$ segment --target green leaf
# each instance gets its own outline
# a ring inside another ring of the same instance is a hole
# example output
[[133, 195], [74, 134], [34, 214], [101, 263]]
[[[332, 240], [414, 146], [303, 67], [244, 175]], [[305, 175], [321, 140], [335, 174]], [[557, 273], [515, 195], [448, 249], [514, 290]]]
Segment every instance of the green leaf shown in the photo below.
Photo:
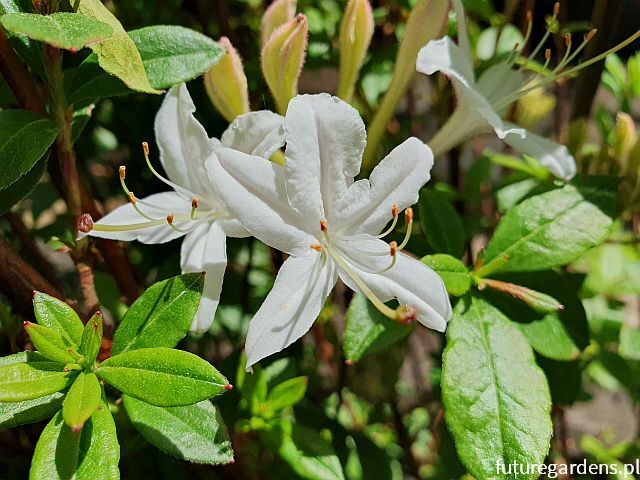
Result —
[[96, 312], [86, 324], [83, 333], [80, 346], [80, 350], [85, 360], [87, 366], [92, 366], [95, 362], [101, 347], [103, 330], [102, 315], [100, 312]]
[[154, 89], [149, 82], [139, 51], [118, 20], [99, 0], [79, 0], [78, 13], [92, 19], [106, 23], [113, 29], [113, 35], [110, 39], [91, 47], [93, 51], [98, 57], [99, 64], [106, 72], [119, 78], [131, 89], [147, 93], [159, 94], [161, 91]]
[[24, 110], [1, 110], [0, 115], [0, 164], [2, 168], [0, 172], [0, 189], [4, 189], [15, 182], [22, 176], [32, 169], [36, 163], [45, 153], [55, 139], [58, 133], [58, 129], [55, 123], [32, 112]]
[[[41, 397], [17, 402], [0, 402], [0, 428], [11, 428], [19, 425], [37, 422], [50, 417], [56, 413], [61, 407], [64, 395], [61, 391]], [[25, 351], [9, 356], [0, 358], [0, 367], [17, 363], [24, 363], [28, 361], [48, 361], [37, 352]]]
[[186, 334], [193, 320], [198, 308], [204, 283], [204, 276], [200, 273], [189, 273], [171, 278], [157, 283], [148, 288], [144, 293], [128, 310], [115, 333], [112, 354], [115, 355], [140, 348], [155, 347], [164, 347], [173, 348]]
[[626, 326], [622, 326], [620, 333], [619, 355], [627, 359], [634, 360], [640, 360], [640, 329], [633, 328]]
[[63, 390], [72, 382], [75, 376], [74, 372], [64, 372], [64, 365], [46, 360], [40, 356], [30, 358], [25, 362], [18, 362], [0, 366], [0, 402], [15, 402], [34, 399]]
[[353, 297], [347, 311], [345, 323], [343, 346], [346, 361], [355, 362], [359, 360], [365, 355], [381, 351], [386, 349], [406, 336], [413, 331], [414, 325], [406, 325], [388, 318], [382, 314], [368, 301], [364, 295], [357, 293]]
[[467, 292], [471, 287], [472, 279], [468, 270], [464, 264], [456, 258], [446, 254], [427, 255], [421, 259], [423, 263], [434, 270], [442, 279], [449, 295], [460, 296]]
[[230, 388], [227, 379], [206, 361], [191, 353], [167, 348], [147, 348], [125, 352], [110, 358], [101, 364], [96, 372], [99, 377], [126, 394], [157, 406], [176, 406], [189, 405], [223, 393]]
[[239, 408], [244, 409], [248, 409], [251, 413], [255, 415], [259, 414], [261, 406], [266, 400], [268, 388], [267, 375], [264, 369], [258, 364], [254, 365], [252, 373], [246, 373], [246, 356], [242, 355], [240, 362], [238, 364], [236, 375], [236, 380], [237, 386], [242, 398]]
[[86, 371], [80, 373], [75, 380], [68, 392], [63, 403], [62, 412], [65, 423], [75, 432], [79, 431], [96, 410], [101, 402], [101, 386], [95, 373]]
[[53, 329], [65, 336], [74, 344], [78, 346], [80, 345], [84, 328], [82, 322], [75, 311], [67, 304], [56, 298], [40, 292], [35, 292], [33, 299], [35, 316], [39, 325], [45, 326]]
[[577, 261], [576, 269], [582, 271], [589, 272], [585, 281], [585, 286], [589, 291], [601, 293], [610, 297], [614, 297], [624, 294], [640, 295], [640, 245], [605, 243], [587, 252]]
[[72, 50], [76, 50], [105, 40], [112, 36], [113, 30], [108, 24], [74, 13], [58, 12], [47, 15], [23, 13], [14, 13], [0, 16], [0, 22], [5, 29], [16, 34], [23, 34], [32, 39], [42, 41], [58, 48]]
[[124, 394], [124, 406], [131, 421], [145, 439], [165, 453], [190, 462], [209, 464], [226, 464], [233, 461], [233, 450], [226, 427], [218, 409], [211, 401], [205, 400], [192, 405], [175, 407], [157, 407]]
[[340, 480], [344, 479], [341, 463], [330, 444], [314, 430], [301, 424], [282, 420], [267, 430], [260, 430], [261, 437], [271, 450], [277, 453], [292, 469], [299, 477], [308, 480]]
[[484, 267], [480, 270], [479, 275], [497, 271], [528, 271], [545, 270], [564, 265], [576, 259], [587, 250], [601, 243], [606, 237], [611, 227], [615, 213], [617, 181], [603, 177], [587, 177], [576, 181], [561, 188], [529, 198], [508, 211], [499, 224], [492, 239], [487, 247], [484, 258]]
[[496, 473], [496, 462], [526, 464], [543, 463], [548, 451], [552, 428], [550, 417], [551, 401], [545, 376], [536, 364], [530, 347], [517, 328], [499, 311], [482, 299], [472, 298], [469, 302], [459, 302], [448, 330], [448, 342], [443, 356], [442, 391], [446, 422], [455, 442], [460, 459], [474, 477], [484, 479], [536, 479], [536, 474], [512, 476]]
[[[42, 78], [45, 78], [44, 65], [44, 58], [43, 45], [38, 42], [33, 41], [24, 35], [17, 35], [7, 32], [7, 36], [10, 44], [16, 51], [25, 63], [36, 73]], [[0, 15], [22, 12], [33, 9], [33, 4], [23, 0], [17, 2], [10, 0], [0, 0]]]
[[58, 332], [54, 329], [29, 322], [25, 322], [25, 329], [28, 334], [31, 341], [40, 354], [53, 361], [64, 364], [68, 364], [79, 363], [80, 355], [72, 344]]
[[82, 480], [105, 479], [120, 479], [118, 465], [120, 450], [116, 434], [115, 424], [107, 405], [102, 403], [81, 431], [75, 433], [63, 422], [62, 411], [53, 417], [42, 433], [37, 443], [31, 465], [29, 480], [73, 479]]
[[20, 177], [14, 182], [6, 188], [0, 190], [0, 214], [4, 213], [31, 193], [35, 188], [47, 167], [47, 156], [45, 155], [25, 174]]
[[420, 220], [429, 246], [437, 253], [446, 253], [458, 258], [464, 253], [465, 237], [463, 225], [453, 206], [447, 201], [442, 198], [437, 193], [423, 189], [420, 196], [419, 205]]
[[302, 400], [306, 391], [308, 383], [308, 377], [302, 376], [287, 380], [275, 386], [269, 393], [266, 402], [269, 408], [274, 412], [278, 412], [288, 407], [296, 404]]

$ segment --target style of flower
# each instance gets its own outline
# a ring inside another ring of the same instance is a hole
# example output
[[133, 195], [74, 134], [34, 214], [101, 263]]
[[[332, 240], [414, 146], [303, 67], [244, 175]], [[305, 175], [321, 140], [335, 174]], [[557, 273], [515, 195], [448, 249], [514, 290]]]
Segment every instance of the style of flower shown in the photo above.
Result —
[[[529, 27], [523, 46], [515, 45], [514, 51], [510, 57], [491, 66], [476, 80], [474, 75], [471, 52], [465, 26], [464, 11], [460, 0], [452, 0], [458, 20], [458, 42], [457, 46], [448, 36], [430, 42], [420, 50], [416, 63], [417, 71], [430, 75], [438, 71], [448, 76], [452, 82], [457, 96], [457, 106], [452, 116], [429, 143], [437, 156], [449, 150], [471, 136], [493, 129], [499, 138], [521, 153], [536, 159], [553, 174], [560, 179], [569, 180], [576, 174], [576, 165], [573, 157], [565, 146], [531, 133], [503, 119], [505, 114], [514, 103], [532, 90], [549, 84], [566, 74], [563, 70], [582, 50], [596, 31], [591, 31], [585, 40], [571, 55], [571, 36], [567, 37], [567, 53], [561, 63], [545, 78], [538, 80], [529, 78], [523, 73], [547, 39], [547, 35], [529, 57], [521, 63], [522, 69], [514, 68], [521, 52], [530, 35], [532, 22], [529, 15]], [[545, 54], [548, 64], [552, 53], [548, 49]], [[552, 21], [556, 21], [558, 5]]]
[[[419, 140], [410, 138], [392, 151], [373, 171], [369, 179], [354, 181], [359, 172], [366, 141], [365, 127], [357, 111], [336, 97], [321, 94], [295, 97], [289, 104], [284, 121], [285, 166], [230, 148], [217, 148], [206, 163], [209, 177], [226, 209], [254, 236], [268, 245], [290, 255], [280, 268], [273, 288], [250, 323], [246, 344], [247, 368], [264, 358], [285, 348], [309, 330], [339, 277], [352, 290], [362, 292], [384, 315], [401, 322], [417, 321], [438, 331], [444, 331], [451, 316], [451, 308], [447, 293], [439, 276], [421, 262], [401, 252], [411, 236], [413, 216], [410, 206], [418, 200], [419, 189], [429, 180], [433, 159], [430, 149]], [[396, 242], [386, 243], [381, 239], [394, 229], [401, 209], [405, 209], [406, 236], [399, 246]], [[383, 303], [397, 298], [400, 306], [392, 308]], [[391, 220], [391, 226], [380, 233]]]
[[138, 198], [128, 188], [125, 181], [126, 173], [125, 167], [120, 167], [120, 181], [129, 200], [128, 204], [118, 207], [95, 223], [85, 213], [79, 221], [79, 230], [91, 236], [126, 241], [136, 240], [149, 244], [163, 243], [184, 236], [181, 251], [181, 269], [183, 273], [202, 271], [206, 273], [203, 294], [199, 308], [191, 327], [191, 331], [201, 333], [209, 329], [218, 305], [226, 263], [226, 236], [238, 237], [249, 236], [247, 232], [220, 203], [218, 196], [208, 179], [204, 164], [211, 152], [224, 146], [267, 158], [283, 143], [282, 117], [266, 111], [249, 113], [234, 121], [219, 140], [208, 136], [204, 128], [194, 117], [195, 107], [186, 86], [182, 84], [174, 87], [168, 92], [156, 117], [155, 130], [162, 165], [168, 177], [162, 177], [150, 163], [147, 143], [142, 144], [147, 165], [155, 176], [173, 190]]

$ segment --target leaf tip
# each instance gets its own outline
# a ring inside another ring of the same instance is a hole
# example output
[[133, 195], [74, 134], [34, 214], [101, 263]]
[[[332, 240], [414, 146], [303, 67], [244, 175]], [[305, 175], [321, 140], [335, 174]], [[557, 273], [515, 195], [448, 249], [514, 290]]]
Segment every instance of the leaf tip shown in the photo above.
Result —
[[234, 390], [232, 389], [234, 388], [232, 384], [227, 384], [223, 386], [226, 391]]
[[345, 366], [347, 366], [348, 367], [353, 365], [354, 363], [355, 362], [351, 359], [346, 359], [344, 362]]

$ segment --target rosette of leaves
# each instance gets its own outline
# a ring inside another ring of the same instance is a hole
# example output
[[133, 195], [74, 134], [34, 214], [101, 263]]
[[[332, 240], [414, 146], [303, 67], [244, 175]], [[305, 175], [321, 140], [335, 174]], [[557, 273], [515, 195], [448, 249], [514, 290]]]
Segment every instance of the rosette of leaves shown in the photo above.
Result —
[[25, 322], [25, 328], [36, 351], [26, 351], [0, 359], [0, 427], [11, 427], [36, 422], [52, 417], [37, 443], [31, 466], [30, 479], [47, 478], [108, 479], [119, 478], [118, 464], [120, 452], [114, 420], [110, 411], [115, 408], [112, 397], [113, 389], [121, 392], [125, 409], [131, 421], [145, 439], [163, 451], [183, 460], [209, 464], [230, 463], [233, 455], [227, 431], [217, 408], [209, 399], [232, 389], [226, 378], [208, 362], [191, 353], [174, 348], [187, 332], [199, 305], [204, 279], [202, 273], [192, 273], [174, 277], [151, 286], [129, 309], [115, 333], [110, 354], [102, 348], [102, 315], [98, 312], [84, 325], [74, 310], [66, 304], [46, 294], [35, 292], [33, 300], [37, 323]]

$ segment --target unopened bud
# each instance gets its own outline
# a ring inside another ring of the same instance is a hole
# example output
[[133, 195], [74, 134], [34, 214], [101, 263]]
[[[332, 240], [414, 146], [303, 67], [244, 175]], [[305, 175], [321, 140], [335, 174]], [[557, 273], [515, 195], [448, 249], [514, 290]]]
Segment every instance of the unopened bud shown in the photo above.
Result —
[[297, 0], [275, 0], [265, 11], [261, 21], [261, 46], [263, 47], [268, 41], [274, 31], [284, 24], [292, 20], [295, 16]]
[[77, 224], [77, 228], [79, 232], [84, 233], [89, 233], [93, 229], [94, 223], [93, 219], [89, 213], [86, 213], [81, 215], [78, 219]]
[[218, 111], [228, 122], [232, 122], [236, 117], [250, 111], [247, 80], [243, 68], [240, 56], [227, 38], [223, 37], [218, 41], [225, 50], [224, 56], [205, 73], [204, 78], [205, 87], [208, 95], [214, 106]]
[[533, 310], [538, 313], [544, 314], [562, 311], [566, 308], [561, 304], [556, 299], [551, 296], [541, 292], [525, 287], [511, 283], [490, 279], [482, 279], [479, 284], [479, 289], [490, 288], [509, 294], [527, 304]]
[[614, 147], [616, 160], [619, 162], [621, 173], [626, 173], [630, 154], [632, 150], [638, 141], [637, 129], [632, 117], [628, 114], [623, 112], [618, 112], [616, 119], [615, 136]]
[[299, 14], [292, 20], [275, 30], [262, 50], [261, 64], [263, 75], [275, 100], [278, 113], [285, 114], [289, 102], [297, 93], [298, 80], [305, 60], [308, 34], [308, 23], [305, 15]]
[[340, 56], [340, 74], [337, 95], [347, 102], [351, 102], [359, 72], [369, 47], [374, 30], [374, 21], [372, 9], [369, 0], [349, 0], [341, 23], [339, 40]]

